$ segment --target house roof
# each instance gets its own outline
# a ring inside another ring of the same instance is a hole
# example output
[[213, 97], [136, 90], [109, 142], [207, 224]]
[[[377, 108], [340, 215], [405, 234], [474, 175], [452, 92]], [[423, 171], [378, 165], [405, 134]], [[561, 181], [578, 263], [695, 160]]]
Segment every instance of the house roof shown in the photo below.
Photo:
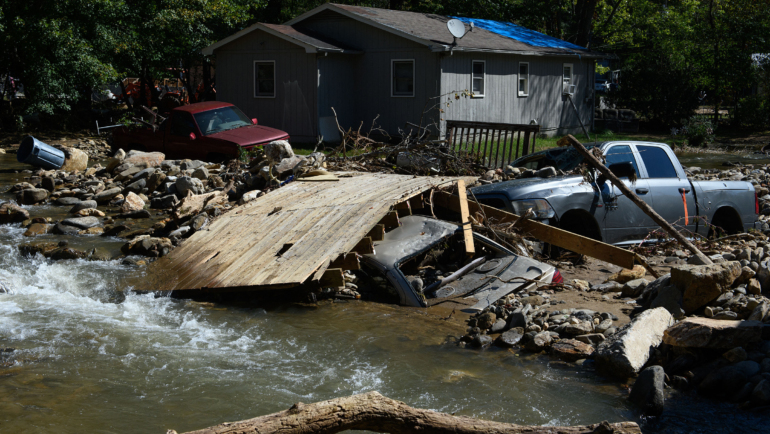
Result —
[[262, 23], [257, 23], [215, 43], [201, 50], [202, 54], [207, 55], [213, 54], [214, 50], [226, 44], [257, 30], [261, 30], [286, 41], [304, 47], [307, 53], [326, 52], [351, 53], [357, 53], [357, 51], [348, 49], [326, 40], [319, 36], [300, 30], [288, 25], [282, 25]]
[[434, 51], [453, 51], [492, 52], [532, 55], [567, 55], [600, 58], [607, 56], [511, 23], [489, 20], [455, 17], [468, 24], [473, 22], [476, 28], [468, 32], [454, 44], [454, 39], [445, 25], [452, 17], [440, 15], [327, 3], [287, 22], [286, 25], [298, 28], [301, 22], [323, 11], [330, 10], [389, 32], [425, 45]]

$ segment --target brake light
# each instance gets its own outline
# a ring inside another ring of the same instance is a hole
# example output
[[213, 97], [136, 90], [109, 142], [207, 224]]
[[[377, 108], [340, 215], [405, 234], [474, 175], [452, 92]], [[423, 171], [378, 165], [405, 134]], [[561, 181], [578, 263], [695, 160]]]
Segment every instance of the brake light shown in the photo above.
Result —
[[558, 269], [557, 268], [554, 272], [551, 283], [563, 283], [563, 278]]
[[759, 205], [757, 192], [755, 190], [755, 214], [759, 214], [760, 210]]

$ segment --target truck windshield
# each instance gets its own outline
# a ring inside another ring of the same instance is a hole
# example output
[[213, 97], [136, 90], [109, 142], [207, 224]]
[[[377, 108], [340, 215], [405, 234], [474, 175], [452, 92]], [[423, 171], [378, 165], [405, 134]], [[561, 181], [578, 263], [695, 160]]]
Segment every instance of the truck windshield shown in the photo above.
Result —
[[203, 135], [212, 135], [224, 131], [245, 126], [252, 125], [251, 120], [236, 107], [232, 106], [228, 106], [194, 114], [195, 119]]
[[[525, 167], [531, 169], [538, 170], [545, 167], [552, 166], [557, 169], [567, 172], [572, 170], [583, 162], [583, 158], [573, 147], [560, 147], [537, 153], [520, 158], [513, 163], [514, 167]], [[590, 150], [594, 146], [585, 146]]]

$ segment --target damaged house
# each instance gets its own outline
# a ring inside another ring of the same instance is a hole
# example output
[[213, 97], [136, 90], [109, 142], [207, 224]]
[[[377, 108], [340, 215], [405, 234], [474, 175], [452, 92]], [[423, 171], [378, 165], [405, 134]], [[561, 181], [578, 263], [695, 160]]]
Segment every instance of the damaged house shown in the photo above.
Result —
[[[376, 117], [378, 125], [392, 135], [409, 127], [406, 122], [428, 124], [427, 119], [440, 119], [436, 110], [423, 117], [423, 110], [434, 105], [430, 98], [456, 91], [470, 90], [474, 96], [459, 101], [446, 115], [452, 120], [525, 124], [537, 122], [548, 135], [580, 132], [580, 121], [591, 126], [593, 119], [595, 62], [603, 55], [546, 35], [509, 23], [459, 17], [467, 30], [463, 38], [454, 38], [447, 28], [447, 16], [326, 3], [282, 25], [257, 23], [204, 49], [203, 54], [216, 56], [218, 99], [236, 104], [250, 117], [257, 117], [260, 123], [287, 131], [295, 141], [315, 141], [318, 134], [332, 142], [338, 135], [332, 108], [336, 111], [341, 127], [368, 130]], [[576, 106], [571, 106], [568, 94]]]

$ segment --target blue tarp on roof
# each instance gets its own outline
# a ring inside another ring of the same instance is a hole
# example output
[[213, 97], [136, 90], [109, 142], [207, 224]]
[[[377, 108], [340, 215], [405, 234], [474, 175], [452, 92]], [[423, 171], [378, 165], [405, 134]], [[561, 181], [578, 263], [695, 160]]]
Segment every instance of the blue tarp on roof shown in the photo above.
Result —
[[459, 20], [467, 24], [473, 23], [475, 26], [505, 37], [513, 39], [533, 46], [585, 50], [585, 48], [526, 28], [512, 23], [489, 20], [460, 17], [451, 17]]

